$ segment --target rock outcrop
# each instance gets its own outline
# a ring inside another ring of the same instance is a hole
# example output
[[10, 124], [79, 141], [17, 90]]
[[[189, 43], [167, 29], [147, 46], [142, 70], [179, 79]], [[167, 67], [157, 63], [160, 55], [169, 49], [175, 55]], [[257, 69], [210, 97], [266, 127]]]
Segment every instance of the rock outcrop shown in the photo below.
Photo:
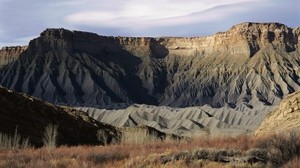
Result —
[[114, 127], [107, 124], [101, 123], [91, 118], [84, 112], [65, 107], [59, 107], [35, 98], [0, 87], [0, 132], [13, 135], [16, 129], [23, 138], [29, 138], [30, 143], [35, 146], [42, 146], [43, 142], [42, 141], [45, 129], [49, 124], [58, 125], [58, 134], [57, 145], [98, 144], [103, 144], [102, 140], [98, 140], [97, 133], [100, 129], [107, 138], [108, 143], [113, 139], [118, 140], [120, 132]]
[[27, 49], [27, 46], [16, 46], [12, 47], [3, 47], [0, 51], [0, 68], [4, 65], [8, 64], [15, 61], [17, 58], [18, 60], [19, 55]]
[[268, 114], [262, 123], [259, 127], [255, 132], [256, 136], [262, 136], [271, 135], [275, 133], [279, 133], [286, 132], [293, 129], [298, 130], [300, 129], [300, 93], [299, 91], [285, 97], [277, 108], [273, 111]]
[[27, 50], [23, 52], [17, 60], [0, 70], [0, 84], [17, 91], [26, 93], [56, 104], [66, 104], [72, 106], [81, 106], [113, 108], [128, 106], [134, 103], [180, 107], [209, 105], [216, 108], [227, 107], [242, 111], [246, 109], [258, 109], [271, 105], [277, 105], [285, 95], [300, 89], [299, 70], [300, 42], [300, 28], [293, 29], [278, 23], [242, 23], [231, 28], [230, 30], [206, 37], [180, 38], [148, 38], [114, 37], [99, 36], [98, 34], [60, 29], [47, 29], [37, 38], [30, 42]]

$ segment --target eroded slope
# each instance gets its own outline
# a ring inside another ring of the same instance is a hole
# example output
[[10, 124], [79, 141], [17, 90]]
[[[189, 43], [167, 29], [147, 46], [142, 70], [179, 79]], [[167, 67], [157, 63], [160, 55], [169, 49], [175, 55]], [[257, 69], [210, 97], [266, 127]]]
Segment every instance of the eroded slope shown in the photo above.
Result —
[[119, 133], [113, 126], [98, 122], [90, 117], [84, 112], [64, 107], [59, 107], [37, 99], [32, 97], [29, 97], [24, 94], [17, 93], [11, 90], [0, 87], [0, 133], [14, 134], [16, 128], [23, 138], [29, 138], [29, 142], [35, 146], [39, 146], [43, 145], [42, 140], [45, 128], [50, 124], [57, 125], [58, 127], [58, 135], [57, 144], [60, 145], [93, 144], [100, 144], [104, 142], [99, 141], [96, 135], [98, 130], [102, 130], [110, 142], [114, 138], [118, 138]]
[[207, 106], [190, 107], [182, 108], [175, 108], [163, 106], [157, 106], [141, 105], [135, 104], [125, 109], [113, 110], [90, 108], [77, 108], [86, 112], [90, 116], [99, 121], [118, 127], [136, 127], [142, 125], [144, 125], [155, 128], [163, 132], [186, 136], [208, 135], [234, 135], [250, 133], [258, 127], [271, 107], [266, 107], [266, 109], [261, 109], [261, 111], [253, 111], [253, 110], [241, 112], [233, 109], [229, 107], [219, 108], [218, 109]]
[[6, 87], [35, 96], [47, 101], [58, 104], [67, 104], [73, 106], [106, 107], [126, 107], [134, 103], [138, 103], [179, 107], [210, 105], [217, 108], [227, 106], [242, 111], [246, 109], [260, 109], [266, 106], [279, 104], [282, 97], [299, 89], [299, 52], [300, 28], [293, 29], [279, 23], [244, 23], [232, 27], [230, 30], [206, 37], [184, 38], [141, 38], [119, 37], [106, 37], [90, 33], [60, 29], [48, 29], [41, 33], [40, 37], [31, 41], [26, 51], [22, 53], [18, 60], [0, 70], [0, 83]]

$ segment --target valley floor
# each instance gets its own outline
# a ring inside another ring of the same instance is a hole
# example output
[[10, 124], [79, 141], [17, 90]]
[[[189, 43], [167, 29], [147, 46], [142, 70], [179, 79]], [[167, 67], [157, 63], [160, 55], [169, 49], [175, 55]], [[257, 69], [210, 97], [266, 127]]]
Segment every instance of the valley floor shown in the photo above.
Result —
[[56, 148], [42, 147], [44, 148], [10, 149], [0, 149], [0, 168], [13, 167], [60, 167], [85, 168], [94, 167], [124, 167], [128, 168], [145, 167], [181, 167], [211, 167], [215, 168], [222, 167], [274, 167], [278, 166], [293, 167], [300, 164], [299, 153], [296, 152], [291, 155], [284, 156], [277, 152], [274, 147], [277, 142], [281, 144], [286, 145], [284, 149], [299, 149], [300, 142], [293, 143], [294, 146], [289, 147], [296, 136], [293, 132], [286, 136], [278, 135], [265, 139], [252, 138], [248, 136], [240, 136], [233, 138], [229, 137], [225, 138], [218, 138], [200, 137], [189, 140], [184, 140], [178, 141], [174, 140], [158, 141], [158, 140], [145, 143], [132, 142], [102, 146], [79, 146], [73, 147], [61, 146]]

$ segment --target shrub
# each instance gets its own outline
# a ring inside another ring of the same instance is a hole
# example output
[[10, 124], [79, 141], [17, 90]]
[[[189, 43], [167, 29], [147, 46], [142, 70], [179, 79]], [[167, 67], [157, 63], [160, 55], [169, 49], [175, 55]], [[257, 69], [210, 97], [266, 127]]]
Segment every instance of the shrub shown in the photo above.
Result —
[[194, 159], [200, 160], [201, 159], [207, 159], [209, 155], [209, 150], [207, 149], [197, 149], [193, 151], [193, 155]]
[[266, 149], [256, 148], [251, 148], [253, 149], [249, 149], [246, 153], [245, 155], [251, 158], [257, 158], [255, 159], [262, 161], [260, 162], [266, 163], [268, 159], [268, 151]]
[[122, 143], [131, 143], [140, 144], [149, 142], [153, 142], [157, 140], [158, 140], [157, 135], [149, 133], [150, 132], [146, 129], [142, 128], [122, 128], [122, 140], [121, 138]]
[[100, 140], [100, 142], [104, 144], [102, 145], [107, 145], [108, 141], [108, 137], [105, 131], [106, 130], [97, 130], [97, 134], [96, 135], [99, 142]]
[[294, 131], [289, 131], [286, 133], [276, 134], [272, 136], [271, 137], [260, 141], [257, 146], [259, 148], [266, 149], [267, 153], [268, 159], [272, 167], [279, 167], [283, 165], [283, 164], [296, 157], [300, 157], [300, 136], [299, 132], [297, 132], [293, 130]]
[[217, 149], [211, 149], [208, 156], [208, 160], [220, 162], [225, 162], [225, 158], [228, 157], [232, 157], [238, 155], [240, 155], [240, 152], [236, 150], [231, 150], [221, 149], [215, 150]]
[[43, 139], [44, 146], [51, 148], [57, 147], [56, 146], [58, 133], [57, 131], [58, 127], [57, 125], [49, 124], [45, 129]]
[[29, 147], [29, 139], [27, 138], [21, 138], [21, 137], [18, 132], [17, 127], [13, 136], [7, 134], [1, 133], [0, 134], [0, 149], [24, 149]]
[[172, 162], [180, 160], [189, 161], [194, 160], [205, 160], [217, 162], [229, 162], [228, 157], [230, 157], [237, 156], [241, 154], [240, 151], [236, 150], [215, 149], [207, 149], [202, 148], [191, 151], [183, 151], [171, 154], [161, 156], [161, 163], [165, 164], [169, 162]]
[[129, 158], [129, 154], [128, 153], [113, 152], [109, 153], [91, 153], [87, 156], [87, 160], [92, 161], [96, 164], [102, 164], [106, 162], [107, 162], [111, 161], [110, 162], [122, 160]]

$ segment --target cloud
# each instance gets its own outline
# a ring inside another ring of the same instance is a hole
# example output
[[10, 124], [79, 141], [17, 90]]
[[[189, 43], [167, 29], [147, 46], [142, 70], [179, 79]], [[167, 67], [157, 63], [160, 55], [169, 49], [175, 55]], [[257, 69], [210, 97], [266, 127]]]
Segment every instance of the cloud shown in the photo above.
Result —
[[15, 44], [25, 44], [29, 37], [35, 37], [46, 28], [63, 28], [94, 32], [102, 35], [125, 36], [200, 36], [212, 34], [219, 31], [225, 31], [235, 24], [248, 21], [259, 22], [280, 22], [292, 27], [296, 27], [300, 26], [300, 12], [299, 8], [300, 4], [300, 0], [205, 0], [125, 0], [55, 0], [45, 1], [37, 0], [0, 0], [0, 46]]
[[172, 25], [177, 25], [195, 22], [198, 22], [210, 20], [218, 20], [237, 11], [234, 10], [224, 12], [220, 9], [218, 13], [208, 13], [208, 14], [196, 17], [189, 17], [196, 13], [204, 13], [204, 12], [217, 7], [220, 6], [232, 5], [236, 4], [254, 2], [259, 0], [238, 0], [228, 1], [222, 0], [216, 1], [208, 0], [198, 1], [192, 0], [188, 1], [170, 0], [154, 0], [148, 1], [132, 0], [128, 0], [126, 4], [122, 6], [117, 10], [98, 10], [90, 11], [92, 10], [83, 9], [83, 10], [69, 15], [64, 18], [65, 21], [70, 24], [76, 24], [92, 26], [97, 26], [102, 25], [110, 27], [117, 27], [132, 28], [139, 27], [137, 28], [150, 27]]

